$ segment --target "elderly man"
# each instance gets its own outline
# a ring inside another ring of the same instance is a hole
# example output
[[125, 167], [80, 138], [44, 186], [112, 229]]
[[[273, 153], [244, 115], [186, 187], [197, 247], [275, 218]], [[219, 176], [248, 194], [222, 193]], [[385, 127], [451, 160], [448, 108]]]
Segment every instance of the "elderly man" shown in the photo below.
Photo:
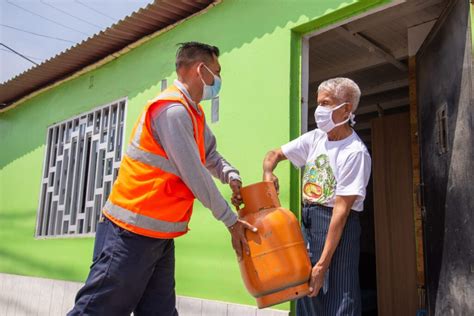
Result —
[[304, 168], [302, 194], [303, 198], [302, 221], [302, 229], [313, 266], [310, 282], [310, 295], [297, 301], [297, 315], [329, 315], [361, 315], [360, 292], [358, 274], [360, 226], [358, 214], [362, 209], [371, 170], [371, 158], [364, 144], [351, 127], [354, 123], [354, 115], [360, 99], [360, 90], [356, 83], [346, 78], [334, 78], [321, 83], [318, 90], [315, 118], [318, 128], [303, 135], [277, 149], [271, 151], [266, 155], [263, 167], [263, 180], [274, 182], [278, 190], [278, 178], [272, 173], [280, 161], [289, 159], [294, 166]]
[[[238, 171], [229, 164], [216, 150], [216, 140], [206, 123], [200, 101], [212, 99], [218, 94], [221, 86], [219, 52], [217, 47], [195, 42], [181, 44], [176, 57], [177, 81], [146, 105], [132, 132], [130, 143], [121, 164], [119, 175], [103, 211], [103, 216], [97, 229], [92, 266], [85, 285], [77, 295], [74, 309], [67, 315], [131, 315], [159, 315], [168, 316], [177, 315], [175, 295], [174, 264], [174, 239], [187, 233], [194, 199], [198, 198], [204, 206], [210, 209], [215, 217], [228, 227], [237, 256], [241, 255], [242, 249], [249, 251], [245, 235], [245, 229], [256, 231], [254, 227], [239, 219], [219, 192], [210, 174], [227, 184], [233, 189], [233, 205], [241, 205], [240, 191], [241, 183]], [[192, 270], [192, 261], [188, 265]]]

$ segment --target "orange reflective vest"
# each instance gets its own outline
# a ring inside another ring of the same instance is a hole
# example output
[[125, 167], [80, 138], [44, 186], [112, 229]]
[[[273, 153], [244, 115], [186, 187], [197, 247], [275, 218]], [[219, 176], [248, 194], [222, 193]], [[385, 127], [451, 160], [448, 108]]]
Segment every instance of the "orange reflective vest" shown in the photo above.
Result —
[[186, 97], [177, 87], [173, 85], [147, 104], [140, 117], [133, 129], [130, 142], [121, 163], [118, 176], [115, 182], [111, 193], [103, 209], [104, 215], [120, 227], [140, 235], [151, 237], [168, 239], [183, 235], [188, 231], [188, 225], [192, 212], [193, 204], [195, 197], [192, 192], [180, 178], [174, 165], [169, 161], [166, 153], [160, 144], [155, 141], [152, 131], [150, 114], [153, 110], [170, 103], [181, 103], [189, 113], [193, 123], [195, 140], [198, 148], [202, 163], [205, 164], [205, 152], [204, 137], [205, 119], [202, 107], [198, 105], [200, 113], [192, 107]]

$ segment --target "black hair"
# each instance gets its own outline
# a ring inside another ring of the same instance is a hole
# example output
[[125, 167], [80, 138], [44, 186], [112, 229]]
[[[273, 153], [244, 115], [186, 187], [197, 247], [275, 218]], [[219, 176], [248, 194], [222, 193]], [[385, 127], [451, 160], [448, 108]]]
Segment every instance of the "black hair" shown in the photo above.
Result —
[[186, 42], [184, 43], [179, 43], [178, 45], [179, 47], [176, 54], [176, 69], [186, 66], [190, 65], [196, 62], [208, 62], [212, 60], [214, 55], [219, 58], [219, 51], [218, 47], [198, 42]]

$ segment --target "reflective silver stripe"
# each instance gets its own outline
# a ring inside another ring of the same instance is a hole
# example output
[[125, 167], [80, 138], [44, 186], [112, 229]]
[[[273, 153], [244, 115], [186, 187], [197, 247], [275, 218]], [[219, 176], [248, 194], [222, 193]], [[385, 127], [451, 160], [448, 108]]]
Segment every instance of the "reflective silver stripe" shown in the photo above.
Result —
[[133, 144], [136, 146], [139, 146], [140, 140], [142, 133], [144, 123], [146, 116], [146, 112], [143, 112], [141, 116], [133, 138], [131, 142]]
[[150, 152], [145, 151], [137, 147], [133, 143], [128, 146], [126, 153], [127, 156], [133, 159], [154, 167], [158, 168], [169, 173], [171, 173], [179, 177], [178, 169], [173, 165], [170, 161], [164, 157]]
[[142, 228], [153, 231], [170, 233], [177, 232], [187, 232], [188, 222], [172, 222], [164, 221], [156, 219], [140, 214], [138, 214], [129, 210], [114, 204], [108, 200], [104, 207], [104, 211], [120, 221], [130, 224], [137, 227]]

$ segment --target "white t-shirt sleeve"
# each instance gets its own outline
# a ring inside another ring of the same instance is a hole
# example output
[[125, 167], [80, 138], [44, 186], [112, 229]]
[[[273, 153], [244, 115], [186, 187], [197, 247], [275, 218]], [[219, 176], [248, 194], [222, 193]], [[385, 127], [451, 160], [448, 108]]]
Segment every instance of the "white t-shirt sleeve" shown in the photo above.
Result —
[[336, 195], [343, 196], [348, 196], [355, 195], [365, 197], [366, 193], [366, 187], [370, 178], [371, 168], [371, 159], [369, 153], [366, 151], [358, 151], [349, 155], [345, 163], [339, 171], [336, 188]]
[[286, 158], [297, 168], [301, 168], [306, 165], [306, 162], [313, 142], [314, 134], [311, 132], [309, 132], [304, 134], [292, 141], [282, 146], [281, 149]]

